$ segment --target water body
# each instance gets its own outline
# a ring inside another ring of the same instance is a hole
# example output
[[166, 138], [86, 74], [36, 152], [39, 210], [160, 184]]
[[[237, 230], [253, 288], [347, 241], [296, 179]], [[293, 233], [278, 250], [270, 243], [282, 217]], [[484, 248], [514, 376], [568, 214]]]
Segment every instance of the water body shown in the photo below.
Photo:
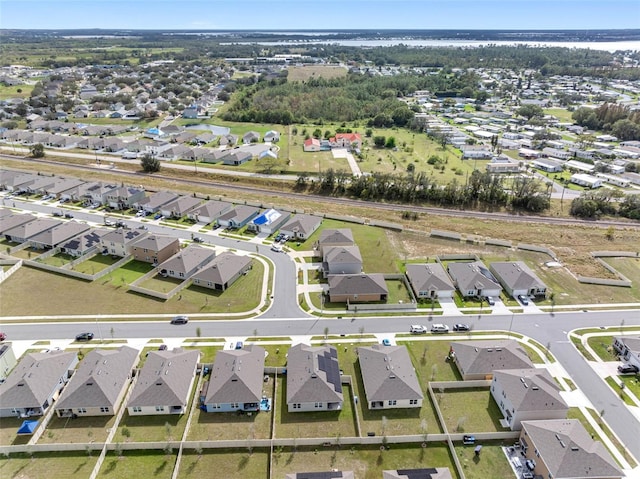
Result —
[[270, 46], [299, 45], [304, 44], [335, 45], [370, 48], [377, 47], [387, 47], [402, 44], [413, 47], [461, 47], [470, 48], [490, 45], [507, 46], [526, 45], [532, 47], [553, 47], [601, 50], [612, 52], [620, 50], [640, 51], [640, 41], [598, 42], [560, 42], [546, 41], [534, 42], [530, 41], [452, 40], [416, 40], [399, 38], [397, 39], [388, 39], [368, 40], [364, 39], [344, 40], [314, 40], [284, 41], [226, 42], [221, 44], [225, 45], [238, 44], [244, 45], [255, 44]]
[[191, 125], [186, 126], [186, 129], [203, 130], [209, 130], [215, 135], [221, 136], [226, 135], [230, 133], [230, 129], [226, 127], [219, 126], [207, 124], [197, 124]]

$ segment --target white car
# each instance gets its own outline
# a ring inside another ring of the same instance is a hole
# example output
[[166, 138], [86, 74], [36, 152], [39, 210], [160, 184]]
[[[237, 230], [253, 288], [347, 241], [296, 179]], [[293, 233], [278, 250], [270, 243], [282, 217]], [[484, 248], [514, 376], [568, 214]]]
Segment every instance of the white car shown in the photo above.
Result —
[[410, 332], [414, 334], [423, 334], [427, 332], [427, 327], [423, 325], [411, 325], [410, 328]]
[[431, 327], [431, 332], [434, 333], [447, 333], [449, 332], [449, 328], [447, 325], [441, 324], [432, 324]]

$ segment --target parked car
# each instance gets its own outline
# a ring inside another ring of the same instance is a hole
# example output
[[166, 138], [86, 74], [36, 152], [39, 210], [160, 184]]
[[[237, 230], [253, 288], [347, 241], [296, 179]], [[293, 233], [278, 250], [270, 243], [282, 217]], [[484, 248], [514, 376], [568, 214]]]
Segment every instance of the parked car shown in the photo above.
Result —
[[491, 297], [492, 296], [488, 296], [485, 298], [487, 302], [490, 306], [494, 306], [495, 304], [495, 298]]
[[185, 324], [187, 323], [189, 319], [188, 316], [184, 315], [179, 315], [172, 318], [171, 323], [172, 324]]
[[89, 341], [93, 339], [94, 337], [94, 333], [88, 332], [84, 332], [77, 335], [76, 334], [75, 340], [78, 341]]
[[237, 350], [239, 350], [243, 348], [243, 343], [242, 341], [238, 341], [237, 343], [236, 341], [235, 348]]
[[154, 220], [158, 220], [163, 218], [163, 215], [160, 213], [158, 213], [154, 215]]
[[147, 216], [148, 213], [144, 210], [140, 210], [136, 213], [136, 217], [143, 217]]
[[455, 324], [453, 327], [453, 331], [460, 331], [458, 332], [464, 331], [468, 331], [470, 330], [470, 326], [466, 324], [458, 323], [460, 324]]
[[194, 242], [199, 243], [204, 243], [204, 239], [200, 237], [196, 236], [193, 239]]
[[158, 350], [163, 351], [167, 350], [168, 348], [169, 347], [165, 344], [161, 344], [158, 349]]
[[64, 217], [70, 219], [72, 219], [74, 216], [70, 213], [65, 213]]
[[527, 296], [525, 295], [519, 295], [518, 298], [523, 305], [526, 306], [529, 304], [529, 300]]
[[53, 216], [58, 217], [63, 217], [64, 215], [64, 213], [62, 212], [54, 211], [53, 214]]
[[463, 444], [467, 445], [471, 445], [475, 444], [475, 436], [471, 435], [464, 435], [463, 438]]
[[441, 324], [432, 324], [431, 327], [431, 332], [434, 333], [447, 333], [449, 332], [449, 328], [447, 325]]
[[623, 365], [619, 365], [617, 369], [620, 374], [635, 374], [639, 371], [637, 366], [629, 364], [621, 364]]
[[4, 341], [6, 338], [6, 333], [2, 332], [0, 332], [0, 341]]
[[410, 328], [410, 332], [414, 334], [425, 334], [427, 331], [427, 327], [423, 325], [411, 325]]
[[382, 345], [387, 346], [391, 346], [391, 342], [390, 340], [385, 338], [385, 339], [382, 340]]

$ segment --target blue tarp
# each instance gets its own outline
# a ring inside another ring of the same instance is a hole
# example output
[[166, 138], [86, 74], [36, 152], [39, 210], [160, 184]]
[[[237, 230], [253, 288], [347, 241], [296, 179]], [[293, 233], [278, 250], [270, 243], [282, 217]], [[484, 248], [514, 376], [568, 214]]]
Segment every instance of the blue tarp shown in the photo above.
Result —
[[25, 420], [22, 424], [17, 433], [18, 434], [33, 434], [36, 428], [37, 428], [38, 422], [37, 420]]
[[263, 213], [259, 216], [254, 219], [253, 223], [257, 225], [262, 225], [271, 224], [281, 216], [281, 213], [273, 209], [269, 209], [269, 210]]

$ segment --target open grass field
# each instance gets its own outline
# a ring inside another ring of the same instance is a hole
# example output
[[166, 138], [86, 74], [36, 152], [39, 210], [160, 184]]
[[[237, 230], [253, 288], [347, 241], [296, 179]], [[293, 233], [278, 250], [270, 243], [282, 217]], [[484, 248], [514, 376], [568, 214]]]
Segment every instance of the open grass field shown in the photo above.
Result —
[[[205, 450], [202, 454], [190, 451], [184, 451], [178, 475], [179, 479], [203, 477], [216, 477], [228, 479], [269, 479], [268, 471], [269, 455], [268, 451], [256, 449], [251, 451], [234, 449]], [[285, 476], [272, 476], [276, 478]]]
[[12, 98], [28, 98], [33, 90], [35, 85], [29, 85], [25, 84], [19, 85], [12, 85], [12, 86], [0, 84], [0, 100], [4, 100]]
[[631, 280], [634, 285], [640, 284], [640, 258], [638, 257], [633, 258], [627, 257], [614, 257], [612, 258], [603, 258], [606, 262], [630, 280]]
[[44, 433], [40, 438], [38, 444], [63, 443], [105, 442], [110, 429], [115, 425], [115, 416], [79, 417], [75, 419], [69, 418], [59, 418], [54, 414]]
[[[5, 282], [0, 290], [0, 302], [4, 315], [28, 315], [49, 314], [53, 311], [60, 315], [69, 314], [139, 314], [146, 313], [173, 314], [177, 312], [184, 314], [199, 312], [240, 312], [249, 310], [260, 304], [264, 266], [259, 262], [254, 262], [254, 266], [247, 275], [240, 278], [226, 291], [222, 292], [191, 286], [169, 300], [165, 301], [156, 300], [146, 296], [128, 292], [122, 278], [128, 279], [141, 273], [138, 269], [139, 265], [126, 266], [95, 282], [88, 282], [23, 266]], [[23, 291], [29, 291], [30, 301], [24, 301]], [[32, 284], [46, 284], [47, 288], [33, 288]], [[80, 298], [91, 298], [91, 301], [85, 301]]]
[[356, 478], [361, 479], [381, 479], [383, 470], [435, 467], [448, 467], [453, 478], [458, 478], [448, 448], [443, 444], [428, 443], [427, 447], [423, 448], [418, 445], [405, 446], [399, 445], [393, 445], [382, 452], [379, 446], [343, 447], [320, 447], [316, 448], [300, 447], [295, 449], [289, 448], [279, 448], [274, 453], [272, 468], [272, 478], [283, 478], [287, 473], [329, 471], [334, 470], [353, 471]]
[[168, 454], [160, 451], [124, 451], [122, 456], [119, 456], [113, 451], [107, 454], [97, 477], [101, 479], [114, 479], [145, 478], [150, 477], [162, 479], [171, 479], [176, 459], [176, 454], [172, 452]]
[[309, 66], [291, 66], [287, 68], [288, 73], [287, 78], [288, 81], [301, 81], [303, 82], [313, 78], [323, 78], [328, 79], [346, 76], [348, 72], [347, 68], [338, 66], [332, 66], [313, 65]]
[[500, 425], [499, 419], [503, 419], [498, 407], [490, 393], [489, 388], [466, 388], [464, 389], [447, 389], [443, 392], [436, 392], [436, 397], [448, 431], [453, 432], [497, 432], [509, 430]]
[[[71, 452], [49, 452], [51, 453], [17, 454], [12, 454], [8, 457], [3, 455], [0, 459], [0, 477], [6, 478], [27, 479], [43, 478], [52, 479], [67, 479], [73, 477], [89, 477], [97, 461], [98, 453], [93, 453], [91, 457], [85, 453]], [[123, 478], [126, 476], [114, 476]]]
[[569, 111], [563, 108], [548, 108], [543, 110], [545, 115], [552, 115], [556, 117], [561, 122], [573, 122], [572, 116], [572, 112]]

